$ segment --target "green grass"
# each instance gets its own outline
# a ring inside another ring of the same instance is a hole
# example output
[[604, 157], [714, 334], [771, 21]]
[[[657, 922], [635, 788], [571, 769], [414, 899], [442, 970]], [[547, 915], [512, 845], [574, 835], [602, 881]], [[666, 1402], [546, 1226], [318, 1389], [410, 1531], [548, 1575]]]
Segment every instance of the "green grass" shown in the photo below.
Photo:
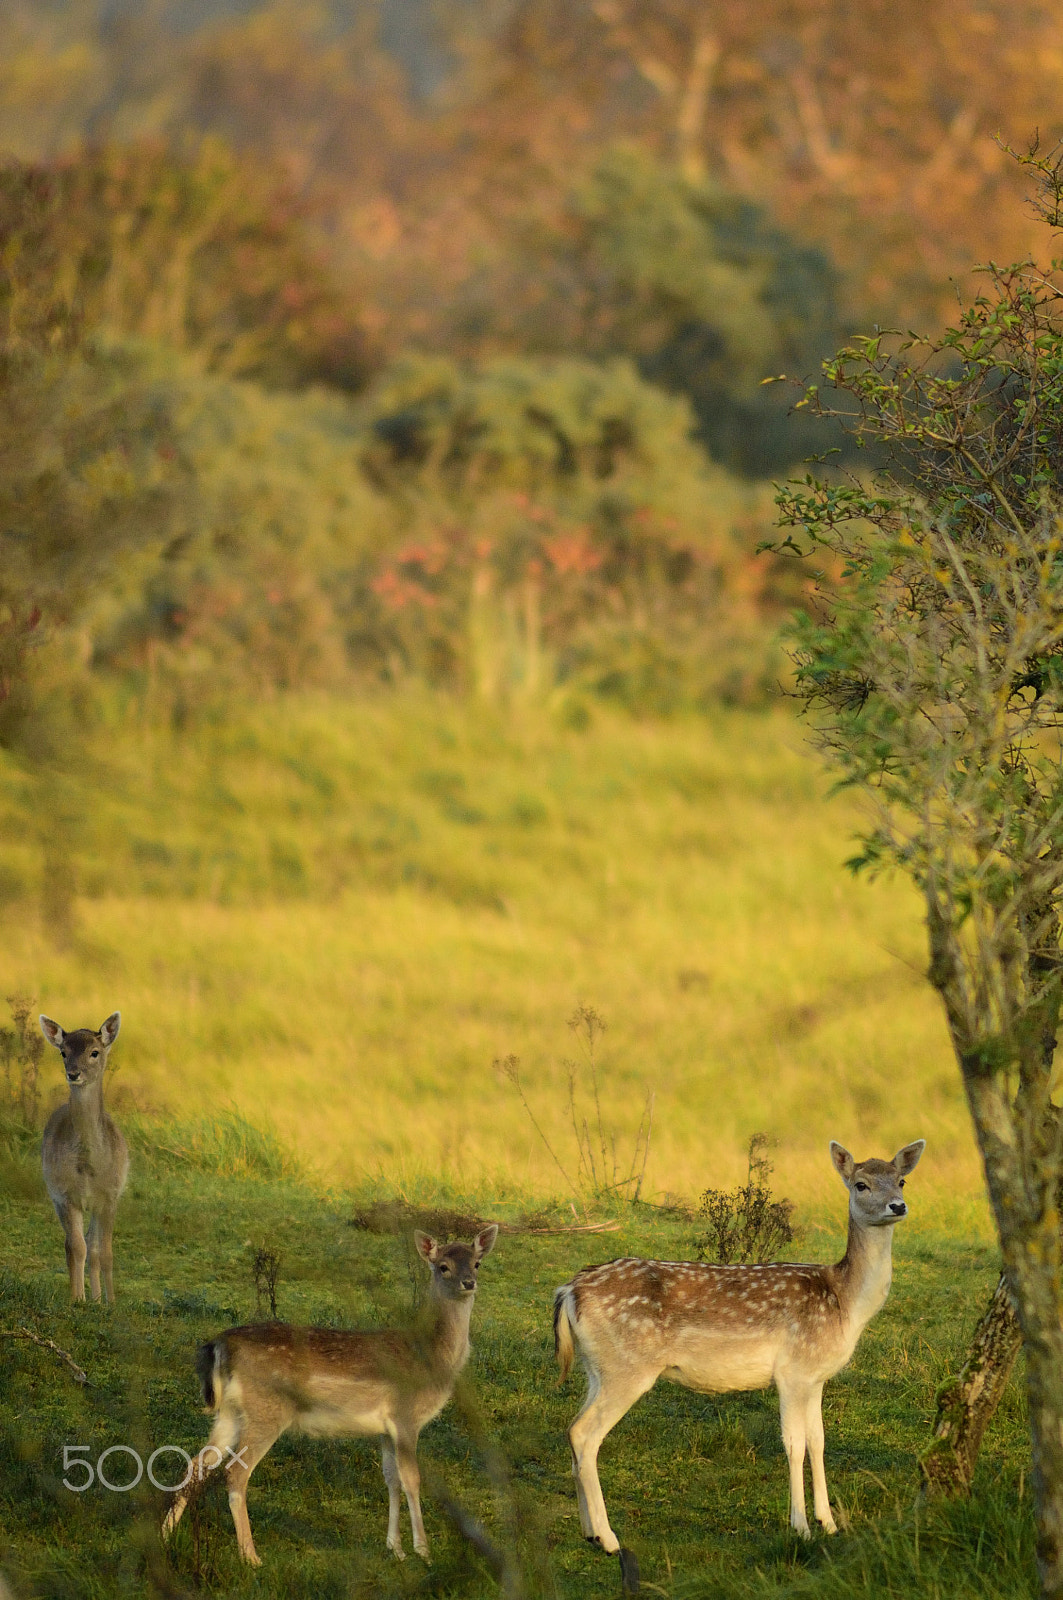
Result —
[[[254, 1247], [268, 1241], [282, 1256], [278, 1311], [291, 1320], [366, 1326], [403, 1318], [421, 1283], [408, 1236], [352, 1227], [356, 1198], [276, 1172], [276, 1149], [266, 1140], [255, 1163], [228, 1123], [213, 1134], [221, 1170], [176, 1161], [166, 1151], [193, 1142], [187, 1129], [157, 1127], [154, 1147], [141, 1137], [117, 1233], [119, 1300], [115, 1308], [69, 1307], [60, 1231], [41, 1192], [31, 1193], [34, 1153], [20, 1157], [27, 1181], [1, 1203], [9, 1267], [0, 1277], [0, 1327], [30, 1326], [61, 1344], [88, 1371], [92, 1386], [82, 1390], [53, 1355], [30, 1345], [0, 1338], [1, 1563], [20, 1594], [58, 1597], [184, 1593], [199, 1583], [211, 1595], [491, 1596], [498, 1588], [429, 1498], [425, 1514], [435, 1562], [428, 1570], [412, 1555], [402, 1568], [385, 1553], [386, 1493], [372, 1443], [283, 1438], [255, 1474], [248, 1502], [263, 1569], [241, 1569], [221, 1489], [208, 1495], [197, 1557], [187, 1517], [169, 1555], [156, 1542], [164, 1498], [153, 1490], [72, 1494], [61, 1483], [63, 1444], [87, 1444], [92, 1461], [110, 1444], [199, 1446], [207, 1434], [192, 1365], [196, 1341], [256, 1312], [249, 1265]], [[924, 1217], [918, 1174], [910, 1183], [913, 1216], [897, 1233], [895, 1289], [847, 1370], [827, 1387], [827, 1480], [850, 1531], [803, 1545], [787, 1533], [787, 1478], [773, 1393], [708, 1398], [662, 1383], [621, 1422], [602, 1449], [602, 1481], [615, 1528], [639, 1557], [644, 1580], [679, 1600], [733, 1595], [1010, 1596], [1033, 1593], [1027, 1433], [1021, 1388], [1014, 1380], [986, 1442], [972, 1503], [917, 1513], [915, 1454], [926, 1438], [936, 1384], [955, 1363], [998, 1270], [993, 1249]], [[620, 1587], [617, 1563], [581, 1541], [564, 1431], [580, 1402], [578, 1381], [558, 1390], [551, 1341], [551, 1291], [579, 1265], [616, 1254], [689, 1255], [694, 1225], [641, 1208], [619, 1210], [620, 1230], [597, 1238], [505, 1232], [485, 1267], [474, 1319], [474, 1354], [463, 1396], [422, 1437], [421, 1458], [517, 1557], [531, 1595], [614, 1596]], [[845, 1196], [839, 1186], [814, 1243], [800, 1240], [797, 1255], [839, 1253]], [[451, 1202], [512, 1223], [519, 1208], [468, 1190]], [[507, 1462], [511, 1492], [500, 1495], [483, 1464], [493, 1446]], [[127, 1462], [114, 1455], [106, 1468], [117, 1481]]]
[[[491, 1068], [496, 1057], [519, 1055], [531, 1105], [561, 1155], [571, 1158], [563, 1060], [574, 1051], [566, 1020], [581, 1000], [603, 1012], [607, 1120], [630, 1142], [648, 1090], [657, 1094], [647, 1185], [653, 1194], [728, 1185], [738, 1178], [751, 1132], [777, 1136], [781, 1189], [816, 1202], [832, 1184], [824, 1149], [833, 1136], [869, 1155], [926, 1136], [930, 1190], [972, 1199], [971, 1225], [983, 1229], [979, 1174], [961, 1090], [936, 999], [927, 987], [920, 903], [906, 884], [853, 882], [843, 868], [857, 820], [851, 802], [824, 800], [827, 782], [789, 717], [735, 712], [646, 724], [596, 711], [588, 727], [535, 707], [477, 712], [413, 693], [374, 700], [281, 699], [174, 736], [140, 721], [140, 706], [111, 704], [92, 737], [78, 847], [79, 934], [66, 949], [51, 944], [24, 896], [0, 911], [6, 991], [24, 990], [68, 1027], [123, 1011], [123, 1032], [113, 1054], [115, 1104], [194, 1118], [230, 1105], [257, 1124], [270, 1121], [310, 1167], [347, 1183], [371, 1174], [401, 1187], [430, 1172], [451, 1182], [551, 1193], [559, 1181], [511, 1087]], [[32, 888], [39, 870], [33, 818], [13, 768], [0, 768], [0, 874]]]
[[[751, 1132], [775, 1136], [776, 1191], [797, 1201], [798, 1257], [824, 1260], [840, 1252], [844, 1197], [825, 1155], [830, 1136], [869, 1156], [927, 1137], [888, 1305], [827, 1395], [828, 1480], [852, 1527], [836, 1540], [796, 1544], [786, 1530], [786, 1476], [773, 1394], [706, 1398], [661, 1385], [620, 1424], [603, 1449], [602, 1478], [614, 1525], [667, 1596], [1011, 1596], [1033, 1592], [1028, 1445], [1020, 1386], [1013, 1384], [986, 1443], [972, 1502], [915, 1513], [916, 1453], [927, 1436], [937, 1382], [956, 1365], [998, 1266], [960, 1086], [926, 968], [920, 904], [904, 883], [852, 881], [842, 868], [858, 819], [850, 800], [826, 801], [827, 783], [787, 715], [731, 712], [645, 724], [571, 704], [476, 711], [413, 692], [376, 699], [283, 698], [175, 733], [159, 730], [142, 700], [103, 703], [76, 784], [78, 899], [74, 938], [56, 945], [37, 919], [41, 824], [19, 773], [0, 758], [0, 924], [6, 984], [70, 1027], [124, 1013], [108, 1095], [133, 1145], [134, 1174], [118, 1220], [118, 1308], [69, 1308], [60, 1231], [41, 1194], [35, 1141], [0, 1123], [0, 1220], [5, 1240], [0, 1327], [31, 1325], [69, 1350], [93, 1378], [84, 1392], [49, 1352], [0, 1337], [0, 1559], [20, 1595], [209, 1594], [489, 1596], [498, 1589], [431, 1503], [432, 1570], [385, 1559], [386, 1494], [371, 1445], [283, 1439], [254, 1477], [250, 1512], [265, 1566], [256, 1576], [239, 1569], [224, 1499], [214, 1491], [196, 1555], [187, 1518], [169, 1562], [154, 1538], [162, 1506], [154, 1492], [72, 1494], [60, 1484], [63, 1444], [199, 1445], [206, 1433], [191, 1365], [197, 1340], [255, 1311], [249, 1263], [264, 1243], [283, 1256], [279, 1311], [290, 1319], [374, 1324], [404, 1316], [418, 1285], [408, 1237], [349, 1225], [439, 1205], [513, 1222], [534, 1209], [571, 1219], [573, 1200], [495, 1058], [518, 1054], [529, 1104], [566, 1168], [575, 1165], [563, 1063], [577, 1048], [565, 1021], [582, 1001], [608, 1018], [601, 1056], [604, 1122], [628, 1151], [649, 1089], [657, 1094], [645, 1194], [688, 1196], [737, 1181]], [[557, 1390], [550, 1341], [550, 1291], [582, 1263], [622, 1253], [689, 1255], [698, 1226], [646, 1207], [617, 1209], [621, 1230], [598, 1238], [506, 1232], [485, 1268], [466, 1399], [425, 1432], [422, 1457], [519, 1557], [531, 1595], [615, 1596], [618, 1566], [580, 1541], [564, 1433], [581, 1399], [576, 1384]], [[500, 1494], [484, 1466], [496, 1446], [510, 1465], [512, 1493]], [[63, 1094], [57, 1057], [43, 1059], [44, 1109]]]

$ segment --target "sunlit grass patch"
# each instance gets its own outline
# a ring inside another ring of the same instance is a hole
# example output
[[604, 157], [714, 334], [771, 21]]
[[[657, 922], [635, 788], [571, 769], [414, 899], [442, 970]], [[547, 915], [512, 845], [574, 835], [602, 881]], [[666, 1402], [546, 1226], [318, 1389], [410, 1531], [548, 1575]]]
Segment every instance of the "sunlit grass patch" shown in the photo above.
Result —
[[[416, 693], [348, 703], [322, 697], [284, 698], [178, 734], [140, 725], [134, 707], [109, 730], [112, 776], [95, 788], [82, 833], [84, 889], [74, 944], [54, 949], [20, 899], [3, 922], [9, 979], [70, 1026], [123, 1010], [113, 1103], [193, 1119], [230, 1105], [256, 1123], [265, 1117], [328, 1180], [410, 1182], [418, 1175], [550, 1193], [557, 1177], [511, 1087], [490, 1068], [494, 1059], [517, 1054], [530, 1101], [552, 1140], [565, 1137], [565, 1021], [582, 1001], [604, 1014], [603, 1079], [617, 1138], [631, 1142], [648, 1092], [657, 1094], [646, 1191], [696, 1193], [736, 1182], [751, 1133], [779, 1136], [778, 1184], [802, 1209], [835, 1195], [824, 1147], [833, 1136], [869, 1155], [923, 1135], [929, 1142], [923, 1189], [951, 1202], [980, 1189], [967, 1118], [936, 1000], [925, 982], [920, 904], [904, 884], [854, 882], [841, 870], [858, 818], [846, 800], [825, 801], [825, 781], [787, 715], [734, 712], [645, 724], [602, 713], [580, 731], [538, 708], [475, 712], [445, 699]], [[19, 787], [9, 772], [0, 797], [15, 806]]]
[[210, 1116], [180, 1121], [132, 1115], [123, 1120], [130, 1146], [153, 1163], [214, 1175], [271, 1180], [304, 1177], [306, 1166], [272, 1129], [253, 1123], [231, 1108]]

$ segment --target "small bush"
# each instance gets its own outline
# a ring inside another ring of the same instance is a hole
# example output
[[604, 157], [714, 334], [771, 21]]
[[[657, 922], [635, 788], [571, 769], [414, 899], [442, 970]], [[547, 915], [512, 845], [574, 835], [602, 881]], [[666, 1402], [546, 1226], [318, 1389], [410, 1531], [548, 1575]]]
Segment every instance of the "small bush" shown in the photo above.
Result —
[[701, 1199], [698, 1216], [705, 1224], [705, 1232], [694, 1242], [697, 1258], [726, 1264], [739, 1263], [761, 1263], [774, 1259], [780, 1250], [794, 1240], [792, 1221], [793, 1202], [774, 1197], [768, 1181], [773, 1168], [765, 1153], [770, 1143], [764, 1133], [754, 1133], [749, 1142], [747, 1180], [730, 1192], [707, 1188]]
[[251, 1265], [251, 1275], [256, 1297], [256, 1315], [261, 1317], [264, 1299], [268, 1301], [270, 1320], [278, 1320], [277, 1305], [277, 1284], [280, 1272], [281, 1260], [279, 1253], [265, 1246], [256, 1248]]

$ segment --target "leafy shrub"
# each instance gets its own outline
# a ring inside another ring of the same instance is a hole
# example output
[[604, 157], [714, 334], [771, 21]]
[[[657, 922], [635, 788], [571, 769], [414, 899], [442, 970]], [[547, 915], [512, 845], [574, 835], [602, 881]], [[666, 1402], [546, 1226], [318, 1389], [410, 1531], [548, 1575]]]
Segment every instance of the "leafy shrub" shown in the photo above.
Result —
[[371, 480], [407, 518], [405, 536], [389, 548], [368, 587], [377, 618], [369, 628], [386, 660], [434, 680], [459, 684], [485, 698], [540, 692], [555, 682], [581, 674], [586, 688], [646, 713], [709, 697], [732, 638], [744, 631], [763, 634], [780, 562], [754, 554], [768, 504], [707, 461], [692, 441], [693, 416], [685, 402], [655, 389], [623, 361], [493, 359], [464, 369], [442, 357], [406, 358], [383, 375], [362, 406], [369, 437], [361, 456]]
[[773, 1168], [766, 1155], [770, 1140], [762, 1133], [756, 1133], [749, 1139], [747, 1180], [730, 1192], [708, 1188], [701, 1198], [698, 1215], [706, 1230], [695, 1242], [697, 1258], [723, 1264], [770, 1261], [795, 1238], [792, 1224], [793, 1204], [789, 1200], [774, 1197], [768, 1181]]

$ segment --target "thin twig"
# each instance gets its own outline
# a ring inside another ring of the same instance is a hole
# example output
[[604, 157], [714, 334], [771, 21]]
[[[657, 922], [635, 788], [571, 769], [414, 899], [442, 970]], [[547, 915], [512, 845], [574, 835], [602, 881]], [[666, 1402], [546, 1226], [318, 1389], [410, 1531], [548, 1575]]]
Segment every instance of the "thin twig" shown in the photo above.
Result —
[[50, 1350], [69, 1366], [77, 1382], [83, 1385], [91, 1386], [86, 1372], [75, 1362], [71, 1356], [54, 1341], [25, 1328], [16, 1329], [0, 1329], [0, 1337], [28, 1340], [40, 1347]]
[[639, 1198], [644, 1180], [652, 1134], [653, 1118], [655, 1103], [655, 1090], [648, 1095], [646, 1107], [646, 1130], [643, 1151], [643, 1159], [635, 1190], [635, 1199]]
[[501, 1225], [501, 1231], [533, 1235], [598, 1233], [618, 1230], [621, 1225], [617, 1218], [608, 1221], [573, 1225], [565, 1225], [529, 1228], [514, 1226]]
[[579, 1186], [573, 1183], [537, 1120], [525, 1095], [519, 1072], [519, 1060], [515, 1055], [495, 1060], [495, 1068], [503, 1073], [515, 1087], [525, 1111], [548, 1152], [565, 1179], [575, 1199], [580, 1200]]

